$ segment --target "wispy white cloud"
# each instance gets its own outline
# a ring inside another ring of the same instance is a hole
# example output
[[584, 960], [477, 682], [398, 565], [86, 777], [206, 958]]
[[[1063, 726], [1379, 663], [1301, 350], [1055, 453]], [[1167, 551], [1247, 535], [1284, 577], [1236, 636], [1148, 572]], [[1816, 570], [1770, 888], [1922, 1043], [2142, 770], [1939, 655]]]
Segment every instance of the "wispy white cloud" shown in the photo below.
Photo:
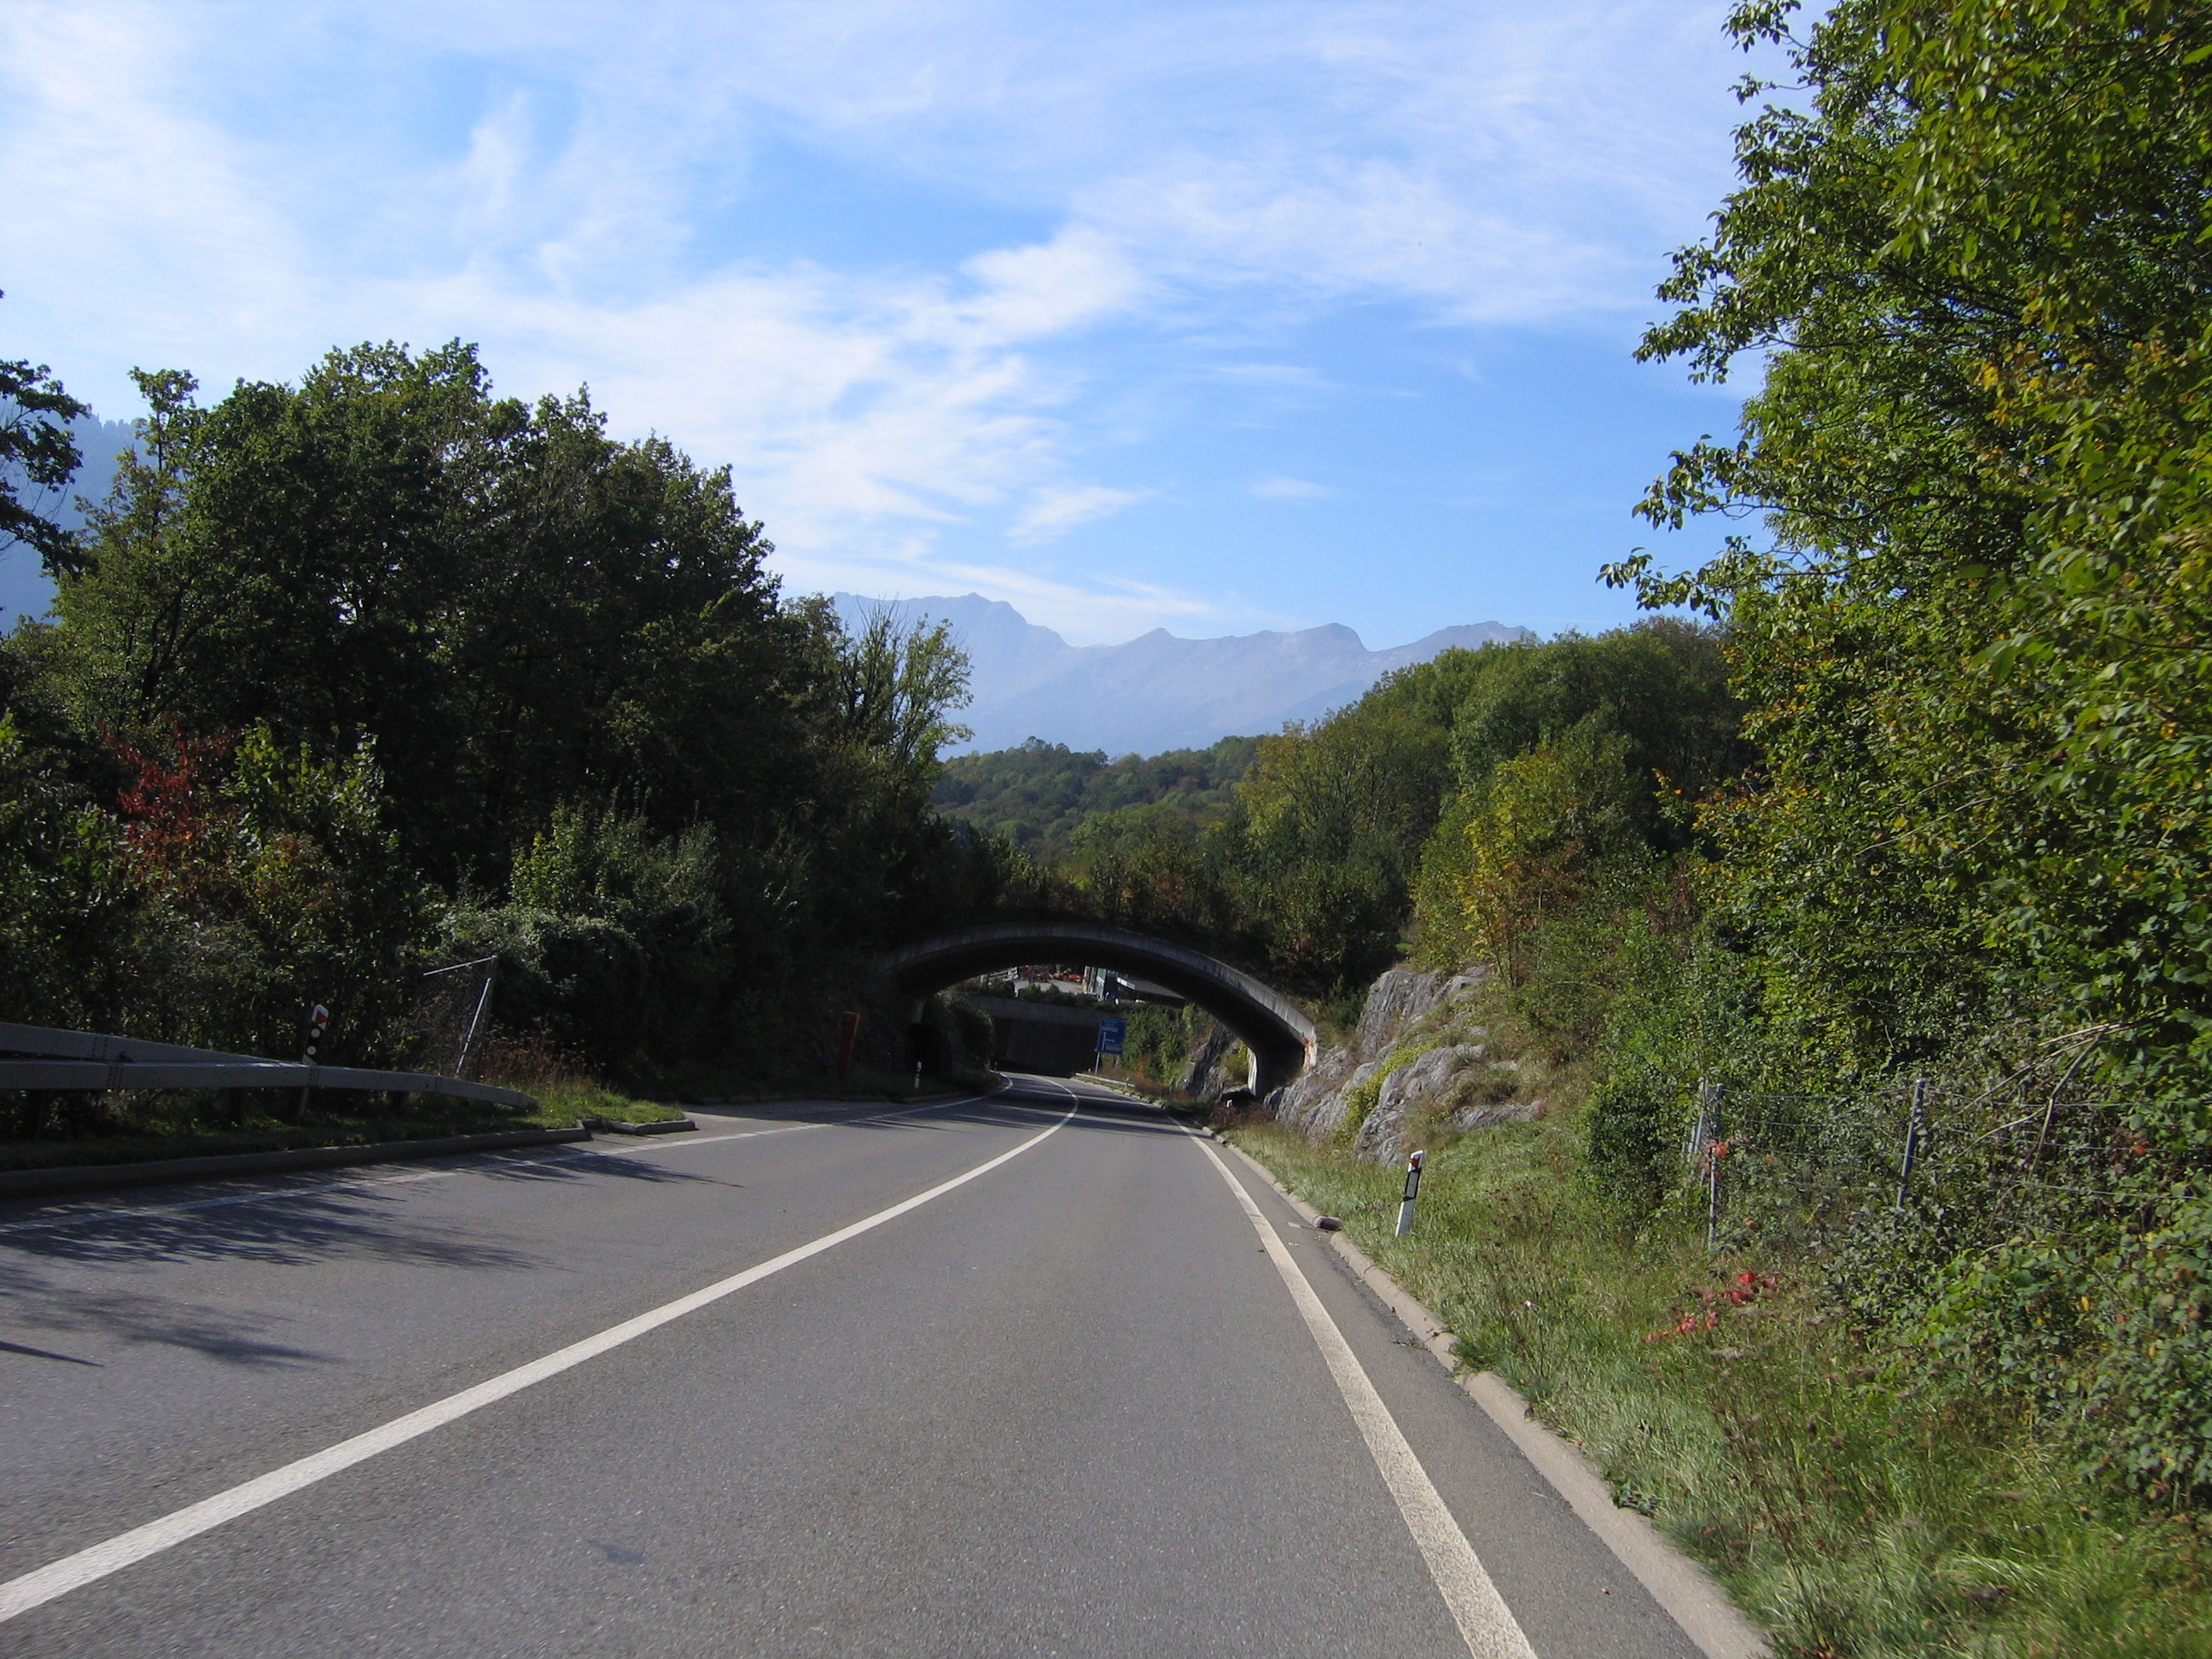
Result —
[[[336, 340], [477, 338], [504, 387], [529, 393], [588, 381], [622, 430], [664, 429], [708, 460], [732, 459], [749, 507], [767, 516], [790, 572], [847, 586], [899, 572], [925, 587], [988, 568], [1003, 594], [1058, 534], [1122, 509], [1148, 492], [1082, 481], [1101, 442], [1080, 343], [1110, 329], [1266, 341], [1271, 320], [1342, 303], [1403, 303], [1440, 321], [1565, 319], [1644, 303], [1651, 246], [1692, 234], [1715, 189], [1719, 103], [1686, 121], [1680, 88], [1726, 75], [1715, 3], [1614, 0], [1437, 7], [1425, 0], [1227, 0], [1027, 7], [1000, 0], [398, 0], [369, 9], [320, 0], [19, 0], [0, 12], [0, 213], [9, 225], [7, 324], [112, 407], [129, 363], [191, 366], [218, 388], [234, 375], [288, 376]], [[763, 259], [750, 252], [744, 212], [760, 156], [776, 145], [1032, 218], [1043, 230], [927, 259]], [[1319, 393], [1327, 378], [1265, 352], [1214, 372]], [[1200, 617], [1207, 606], [1183, 593], [1129, 591], [1111, 599], [1115, 616]], [[946, 550], [951, 533], [1031, 550], [1019, 563], [963, 562]], [[1285, 477], [1253, 484], [1255, 495], [1296, 500], [1322, 488]], [[1143, 398], [1121, 397], [1114, 420], [1142, 420]]]
[[1078, 526], [1110, 515], [1142, 499], [1144, 492], [1094, 485], [1047, 485], [1035, 491], [1013, 520], [1009, 531], [1010, 538], [1018, 544], [1030, 544], [1053, 539]]
[[1327, 486], [1310, 481], [1285, 477], [1271, 477], [1257, 480], [1249, 486], [1249, 495], [1262, 500], [1307, 500], [1325, 499], [1334, 495], [1336, 491]]

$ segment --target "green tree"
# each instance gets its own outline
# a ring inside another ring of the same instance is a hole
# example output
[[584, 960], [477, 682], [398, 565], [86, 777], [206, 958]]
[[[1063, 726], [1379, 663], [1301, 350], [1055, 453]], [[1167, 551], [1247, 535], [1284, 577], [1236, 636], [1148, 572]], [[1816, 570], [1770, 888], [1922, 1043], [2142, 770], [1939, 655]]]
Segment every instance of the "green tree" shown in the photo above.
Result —
[[2201, 4], [1863, 1], [1837, 6], [1801, 40], [1787, 34], [1788, 6], [1744, 6], [1734, 20], [1741, 38], [1783, 42], [1804, 80], [1804, 108], [1766, 108], [1740, 135], [1742, 185], [1662, 292], [1683, 307], [1644, 347], [1717, 379], [1747, 352], [1766, 366], [1737, 441], [1685, 451], [1643, 508], [1664, 526], [1710, 512], [1763, 514], [1771, 546], [1741, 542], [1692, 576], [1662, 577], [1641, 557], [1614, 569], [1656, 603], [1687, 600], [1726, 615], [1754, 733], [1771, 757], [1771, 785], [1714, 819], [1742, 874], [1736, 907], [1765, 942], [1776, 997], [1872, 1065], [1933, 1051], [2025, 998], [2053, 1020], [2118, 1022], [2136, 1063], [2159, 1075], [2212, 1053], [2212, 912], [2204, 906], [2208, 593], [2202, 544], [2212, 461], [2203, 434], [2212, 338], [2203, 159], [2212, 149], [2212, 16]]
[[75, 538], [47, 514], [24, 502], [23, 491], [59, 490], [75, 474], [81, 460], [68, 423], [89, 413], [88, 406], [69, 395], [45, 366], [18, 361], [0, 361], [0, 544], [14, 541], [35, 550], [50, 574], [74, 568], [78, 551]]
[[0, 813], [0, 888], [24, 907], [10, 943], [99, 939], [139, 975], [30, 971], [0, 981], [15, 1014], [241, 1047], [283, 1045], [303, 999], [331, 1003], [348, 1044], [369, 1043], [432, 951], [502, 955], [502, 1013], [599, 1067], [643, 1080], [747, 1048], [778, 1064], [796, 1054], [890, 938], [988, 908], [1013, 871], [1004, 848], [932, 814], [939, 747], [956, 738], [967, 667], [944, 630], [872, 625], [849, 637], [823, 601], [787, 602], [764, 566], [771, 545], [733, 501], [728, 470], [703, 471], [662, 440], [617, 442], [584, 395], [526, 404], [495, 397], [473, 349], [456, 343], [417, 355], [389, 344], [332, 352], [293, 385], [246, 383], [204, 407], [187, 374], [141, 374], [150, 413], [60, 588], [56, 620], [19, 627], [0, 648], [7, 799]]
[[956, 757], [945, 763], [933, 799], [939, 811], [947, 817], [1008, 837], [1026, 854], [1050, 864], [1064, 860], [1079, 826], [1099, 814], [1165, 802], [1199, 830], [1225, 820], [1235, 802], [1234, 786], [1249, 770], [1256, 749], [1255, 738], [1230, 736], [1203, 750], [1171, 750], [1147, 757], [1132, 754], [1111, 761], [1103, 751], [1076, 751], [1033, 738], [1014, 749]]
[[[1996, 1170], [1930, 1214], [1861, 1228], [1833, 1257], [1839, 1297], [1856, 1281], [1885, 1289], [1857, 1310], [1949, 1358], [1953, 1382], [2074, 1423], [2086, 1453], [2164, 1496], [2201, 1495], [2212, 1468], [2205, 1365], [2188, 1332], [2202, 1272], [2203, 1097], [2212, 1050], [2212, 6], [2168, 0], [1842, 0], [1800, 37], [1784, 3], [1740, 7], [1738, 38], [1780, 44], [1800, 76], [1795, 107], [1765, 107], [1739, 133], [1741, 185], [1662, 292], [1682, 307], [1644, 346], [1716, 380], [1750, 354], [1765, 369], [1734, 442], [1704, 441], [1679, 455], [1642, 510], [1670, 528], [1708, 513], [1763, 518], [1766, 544], [1740, 538], [1699, 571], [1668, 576], [1639, 556], [1612, 571], [1653, 604], [1693, 603], [1725, 620], [1735, 680], [1765, 768], [1705, 812], [1724, 955], [1674, 1012], [1725, 1007], [1771, 1075], [1855, 1080], [1910, 1066], [2005, 1085], [1993, 1055], [2059, 1038], [2104, 1039], [2105, 1090], [2143, 1102], [2116, 1117], [2134, 1196], [2106, 1205], [2074, 1187], [1993, 1206]], [[1657, 1121], [1652, 1044], [1632, 1044], [1597, 1114], [1611, 1161], [1634, 1166]]]
[[444, 880], [497, 877], [522, 827], [580, 794], [624, 799], [666, 831], [702, 811], [746, 822], [807, 783], [805, 757], [820, 667], [805, 618], [782, 611], [762, 562], [770, 546], [732, 500], [727, 472], [703, 473], [660, 440], [617, 444], [584, 397], [526, 405], [493, 398], [472, 349], [454, 344], [416, 357], [389, 345], [332, 354], [294, 387], [249, 383], [204, 410], [181, 374], [141, 374], [152, 413], [76, 572], [62, 580], [58, 625], [29, 643], [84, 723], [143, 733], [173, 716], [198, 732], [266, 724], [285, 740], [343, 750], [374, 740], [411, 854]]

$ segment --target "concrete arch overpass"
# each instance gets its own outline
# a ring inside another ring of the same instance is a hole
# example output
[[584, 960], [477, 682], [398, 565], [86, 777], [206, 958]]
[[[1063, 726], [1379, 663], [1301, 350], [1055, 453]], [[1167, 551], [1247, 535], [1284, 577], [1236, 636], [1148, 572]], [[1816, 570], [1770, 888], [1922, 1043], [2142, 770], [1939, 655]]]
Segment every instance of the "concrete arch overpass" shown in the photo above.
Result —
[[1191, 948], [1103, 924], [1081, 921], [985, 922], [947, 930], [893, 950], [881, 959], [880, 968], [898, 989], [916, 1000], [980, 974], [1038, 962], [1077, 963], [1126, 972], [1172, 990], [1215, 1018], [1248, 1047], [1253, 1056], [1253, 1087], [1261, 1094], [1290, 1083], [1312, 1062], [1317, 1039], [1311, 1017], [1286, 997], [1239, 969]]

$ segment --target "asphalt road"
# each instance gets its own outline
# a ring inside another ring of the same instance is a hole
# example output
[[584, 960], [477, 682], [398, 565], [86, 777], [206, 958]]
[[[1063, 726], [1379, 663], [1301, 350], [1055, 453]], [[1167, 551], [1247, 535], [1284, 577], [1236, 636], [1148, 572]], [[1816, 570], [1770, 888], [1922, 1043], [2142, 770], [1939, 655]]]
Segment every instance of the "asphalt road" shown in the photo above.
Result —
[[0, 1612], [6, 1656], [405, 1655], [1542, 1656], [1544, 1659], [1693, 1659], [1697, 1651], [1486, 1418], [1263, 1182], [1237, 1169], [1269, 1245], [1201, 1141], [1157, 1113], [1085, 1086], [1024, 1079], [1000, 1097], [910, 1112], [787, 1106], [707, 1118], [696, 1136], [0, 1207]]

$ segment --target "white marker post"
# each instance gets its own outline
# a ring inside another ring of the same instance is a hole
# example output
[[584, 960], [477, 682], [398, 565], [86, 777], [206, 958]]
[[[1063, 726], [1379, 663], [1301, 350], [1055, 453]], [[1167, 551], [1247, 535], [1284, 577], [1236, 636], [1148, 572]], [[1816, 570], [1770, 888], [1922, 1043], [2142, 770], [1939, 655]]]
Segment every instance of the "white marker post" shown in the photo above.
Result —
[[1402, 1238], [1409, 1234], [1413, 1222], [1425, 1155], [1422, 1151], [1415, 1150], [1410, 1153], [1402, 1198], [1396, 1224], [1395, 1237]]
[[[318, 1059], [319, 1042], [328, 1026], [331, 1018], [329, 1010], [324, 1005], [315, 1004], [310, 1012], [301, 1056], [302, 1065], [313, 1065]], [[304, 1121], [312, 1092], [312, 1085], [301, 1087], [295, 1108], [295, 1121]]]

